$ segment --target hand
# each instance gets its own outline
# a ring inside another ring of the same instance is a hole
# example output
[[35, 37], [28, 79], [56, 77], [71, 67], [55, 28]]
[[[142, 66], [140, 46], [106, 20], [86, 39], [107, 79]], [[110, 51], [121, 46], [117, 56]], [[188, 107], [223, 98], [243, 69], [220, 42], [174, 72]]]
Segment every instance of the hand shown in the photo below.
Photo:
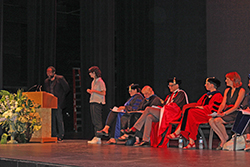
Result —
[[124, 110], [126, 108], [124, 106], [120, 106], [118, 109], [118, 111]]
[[222, 117], [226, 115], [226, 112], [222, 112], [224, 113], [219, 113], [219, 115], [217, 116]]
[[244, 110], [249, 111], [250, 111], [250, 108], [248, 107]]
[[203, 106], [195, 106], [195, 108], [204, 109]]
[[87, 89], [87, 93], [91, 94], [92, 92], [92, 90], [91, 89]]

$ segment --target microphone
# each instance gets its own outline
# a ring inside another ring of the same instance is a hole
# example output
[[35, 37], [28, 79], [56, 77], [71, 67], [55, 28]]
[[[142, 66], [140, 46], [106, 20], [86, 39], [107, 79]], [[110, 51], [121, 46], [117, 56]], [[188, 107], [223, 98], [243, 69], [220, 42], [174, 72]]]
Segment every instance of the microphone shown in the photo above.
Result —
[[42, 85], [40, 85], [39, 90], [40, 91], [41, 91]]
[[30, 87], [27, 92], [28, 92], [35, 87], [37, 87], [37, 85], [33, 85], [35, 86]]

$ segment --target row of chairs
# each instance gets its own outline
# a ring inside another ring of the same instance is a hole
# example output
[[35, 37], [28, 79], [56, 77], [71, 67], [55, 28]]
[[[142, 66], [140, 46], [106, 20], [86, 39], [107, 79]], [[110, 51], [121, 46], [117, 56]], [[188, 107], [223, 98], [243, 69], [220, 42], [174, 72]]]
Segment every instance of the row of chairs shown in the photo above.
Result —
[[[206, 148], [212, 149], [213, 137], [214, 132], [213, 130], [208, 123], [203, 123], [205, 124], [200, 124], [199, 129], [198, 127], [198, 132], [201, 137], [202, 137], [204, 145], [204, 148], [208, 149]], [[207, 141], [203, 131], [206, 130], [208, 130], [209, 128], [209, 132], [208, 143]], [[174, 122], [169, 123], [173, 126], [177, 127], [179, 125], [180, 121], [172, 121]], [[226, 129], [232, 129], [233, 125], [234, 124], [227, 124], [225, 125]]]

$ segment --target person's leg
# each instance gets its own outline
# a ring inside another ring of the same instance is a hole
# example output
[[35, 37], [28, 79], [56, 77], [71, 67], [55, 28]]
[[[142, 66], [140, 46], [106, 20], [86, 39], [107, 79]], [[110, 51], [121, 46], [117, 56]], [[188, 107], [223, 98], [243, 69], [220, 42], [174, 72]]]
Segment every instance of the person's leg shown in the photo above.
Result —
[[56, 125], [58, 125], [56, 123], [57, 119], [56, 121], [56, 115], [57, 109], [52, 109], [52, 114], [51, 112], [52, 116], [52, 135], [50, 136], [54, 137], [58, 137]]
[[[148, 115], [150, 114], [158, 118], [159, 118], [160, 113], [160, 109], [149, 107], [147, 107], [141, 116], [134, 125], [133, 127], [138, 130], [140, 131], [142, 128], [145, 122]], [[144, 131], [145, 133], [145, 129], [144, 127]]]
[[130, 114], [126, 113], [123, 115], [122, 116], [120, 120], [121, 122], [121, 129], [123, 129], [123, 130], [128, 128], [128, 123], [130, 118]]
[[94, 108], [92, 112], [93, 113], [92, 118], [94, 126], [94, 130], [96, 134], [96, 131], [101, 130], [103, 125], [102, 124], [102, 104], [93, 103], [95, 104], [93, 106]]
[[175, 139], [179, 137], [181, 132], [181, 131], [185, 130], [187, 120], [189, 111], [191, 108], [187, 106], [189, 106], [190, 105], [185, 105], [185, 110], [183, 107], [184, 114], [181, 120], [174, 133], [167, 135], [166, 137], [170, 139]]
[[[223, 124], [224, 121], [220, 118], [219, 117], [217, 118], [211, 118], [209, 121], [209, 123], [211, 127], [218, 136], [220, 138], [221, 142], [220, 146], [223, 147], [223, 146], [227, 140], [228, 139], [228, 135], [227, 135], [225, 127]], [[226, 136], [225, 134], [226, 133]]]
[[158, 116], [155, 112], [153, 116], [153, 113], [152, 115], [150, 114], [147, 116], [144, 127], [143, 139], [141, 139], [145, 142], [149, 142], [150, 140], [150, 135], [152, 127], [152, 122], [159, 122], [160, 111], [159, 113], [158, 111]]
[[64, 136], [64, 125], [63, 118], [62, 109], [60, 108], [58, 108], [56, 112], [56, 118], [57, 122], [56, 120], [57, 124], [58, 133], [59, 141], [61, 139], [62, 140]]
[[110, 111], [108, 117], [107, 117], [105, 125], [103, 129], [99, 131], [96, 132], [99, 133], [105, 132], [107, 135], [109, 132], [110, 127], [114, 127], [116, 120], [117, 116], [117, 112], [114, 112]]

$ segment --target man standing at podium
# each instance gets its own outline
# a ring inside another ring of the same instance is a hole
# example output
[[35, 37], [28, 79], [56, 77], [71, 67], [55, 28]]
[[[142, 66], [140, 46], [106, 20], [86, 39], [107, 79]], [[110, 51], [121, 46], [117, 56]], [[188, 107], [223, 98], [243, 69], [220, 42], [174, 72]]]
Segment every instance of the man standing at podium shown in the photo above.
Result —
[[50, 93], [57, 97], [58, 99], [58, 108], [56, 109], [52, 109], [52, 137], [57, 137], [58, 141], [62, 141], [64, 136], [64, 125], [62, 111], [66, 106], [65, 105], [65, 98], [68, 93], [69, 93], [70, 89], [70, 88], [67, 82], [63, 76], [55, 74], [56, 71], [54, 67], [52, 66], [51, 66], [47, 68], [47, 74], [48, 78], [47, 79], [46, 78], [44, 83], [45, 91]]

